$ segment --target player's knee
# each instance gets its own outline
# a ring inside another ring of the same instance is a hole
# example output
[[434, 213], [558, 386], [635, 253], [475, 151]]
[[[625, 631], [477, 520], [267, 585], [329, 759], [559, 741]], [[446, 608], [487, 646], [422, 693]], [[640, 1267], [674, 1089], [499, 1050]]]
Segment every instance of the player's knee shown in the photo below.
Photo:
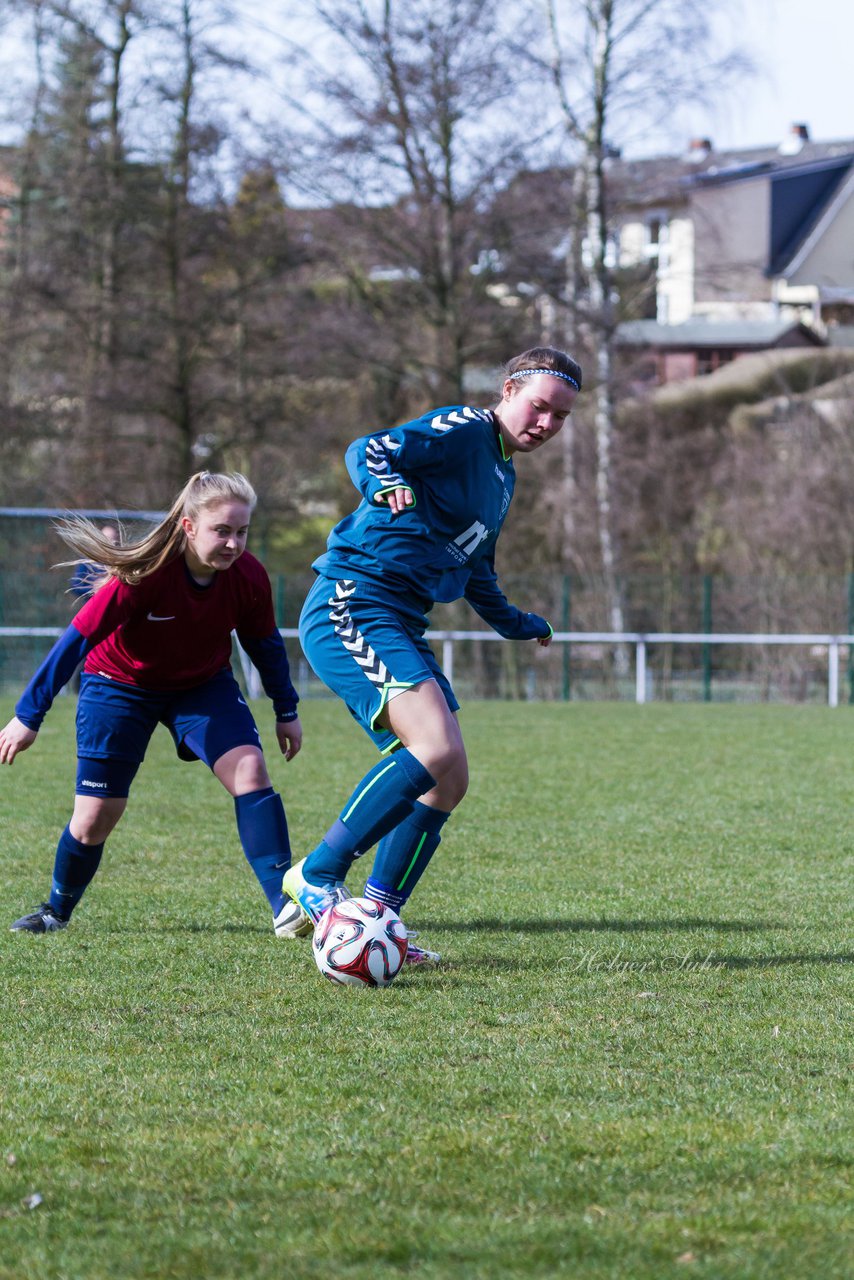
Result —
[[437, 785], [446, 785], [449, 791], [461, 789], [459, 799], [464, 795], [468, 782], [467, 760], [465, 750], [460, 741], [454, 737], [431, 741], [415, 752], [436, 780]]
[[469, 780], [467, 763], [464, 759], [461, 766], [448, 772], [439, 782], [435, 790], [434, 800], [438, 808], [449, 812], [458, 806], [467, 792]]
[[214, 764], [214, 772], [229, 792], [235, 796], [269, 788], [271, 783], [263, 753], [254, 747], [245, 750], [235, 749], [222, 757]]
[[126, 801], [113, 799], [100, 801], [86, 796], [85, 803], [76, 803], [69, 827], [74, 838], [84, 845], [96, 845], [104, 843], [120, 820], [126, 806]]

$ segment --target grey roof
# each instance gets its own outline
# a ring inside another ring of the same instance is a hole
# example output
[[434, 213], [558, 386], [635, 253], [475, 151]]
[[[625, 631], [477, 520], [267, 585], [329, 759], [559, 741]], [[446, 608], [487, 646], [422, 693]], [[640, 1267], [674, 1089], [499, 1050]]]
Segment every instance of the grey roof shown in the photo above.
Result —
[[783, 337], [793, 331], [799, 331], [817, 346], [825, 345], [825, 340], [815, 331], [798, 321], [788, 320], [755, 321], [747, 320], [719, 321], [695, 320], [676, 325], [664, 325], [652, 320], [640, 320], [622, 323], [617, 329], [617, 344], [621, 345], [696, 349], [703, 347], [726, 348], [765, 348], [775, 345]]
[[828, 344], [834, 348], [854, 349], [854, 325], [848, 325], [840, 324], [828, 326]]
[[[779, 174], [846, 157], [854, 157], [854, 138], [826, 142], [805, 141], [797, 152], [781, 151], [778, 145], [720, 150], [712, 149], [699, 155], [662, 155], [638, 158], [613, 157], [605, 162], [610, 187], [620, 204], [650, 207], [687, 202], [692, 186], [734, 181], [753, 176]], [[572, 171], [572, 164], [539, 170], [523, 171], [514, 178], [511, 185], [541, 198], [561, 187], [565, 188], [563, 209], [567, 207]]]

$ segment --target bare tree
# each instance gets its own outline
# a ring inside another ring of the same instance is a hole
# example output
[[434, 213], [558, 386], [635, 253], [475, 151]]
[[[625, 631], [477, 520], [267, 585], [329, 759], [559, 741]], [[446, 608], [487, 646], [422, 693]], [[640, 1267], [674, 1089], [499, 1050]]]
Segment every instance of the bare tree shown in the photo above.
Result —
[[[35, 72], [30, 118], [15, 164], [17, 217], [12, 229], [13, 270], [7, 282], [16, 357], [17, 408], [21, 408], [20, 389], [26, 389], [24, 404], [37, 405], [40, 387], [52, 385], [53, 422], [57, 430], [73, 431], [77, 444], [86, 446], [88, 475], [96, 487], [103, 482], [109, 408], [118, 384], [116, 302], [120, 285], [120, 237], [128, 206], [122, 192], [124, 162], [121, 113], [122, 61], [130, 36], [128, 17], [135, 5], [129, 0], [103, 0], [90, 4], [61, 4], [35, 0], [30, 5]], [[59, 485], [65, 475], [73, 488], [69, 456], [56, 476]]]
[[[127, 217], [127, 198], [124, 186], [127, 158], [127, 144], [124, 114], [124, 65], [132, 36], [145, 25], [144, 0], [99, 0], [98, 4], [50, 3], [49, 8], [55, 19], [71, 32], [79, 45], [91, 48], [96, 61], [93, 72], [100, 84], [93, 85], [99, 106], [100, 164], [102, 171], [103, 222], [96, 247], [100, 260], [97, 276], [99, 295], [98, 315], [94, 335], [99, 372], [105, 376], [115, 366], [117, 355], [117, 304], [121, 286], [122, 269], [120, 243], [123, 226]], [[43, 0], [36, 0], [36, 10], [44, 8]]]
[[239, 361], [236, 386], [229, 312], [237, 285], [223, 262], [230, 240], [229, 182], [234, 176], [226, 155], [231, 122], [218, 105], [226, 100], [217, 89], [247, 73], [247, 63], [230, 45], [232, 11], [218, 0], [158, 0], [152, 11], [158, 38], [148, 91], [152, 118], [145, 144], [158, 177], [156, 220], [151, 243], [152, 276], [146, 306], [145, 359], [152, 376], [144, 412], [158, 420], [171, 483], [179, 483], [199, 465], [222, 465], [239, 420]]
[[[317, 63], [309, 69], [309, 84], [316, 94], [314, 198], [334, 204], [353, 227], [338, 255], [339, 266], [359, 293], [366, 312], [377, 317], [376, 336], [386, 329], [386, 347], [378, 340], [373, 355], [379, 364], [390, 356], [417, 373], [426, 394], [439, 399], [461, 398], [465, 365], [489, 344], [478, 319], [485, 287], [474, 268], [485, 247], [479, 217], [500, 178], [519, 157], [521, 143], [530, 138], [525, 121], [526, 107], [499, 5], [493, 0], [320, 0], [314, 7], [322, 34]], [[392, 321], [396, 331], [393, 346], [388, 346]]]
[[[234, 235], [227, 196], [219, 189], [231, 176], [222, 158], [228, 130], [214, 104], [216, 76], [232, 75], [242, 67], [229, 50], [230, 13], [212, 0], [25, 0], [33, 15], [32, 40], [37, 70], [29, 125], [20, 147], [8, 153], [17, 181], [13, 197], [18, 215], [9, 225], [9, 268], [2, 277], [2, 303], [9, 321], [4, 347], [7, 423], [30, 438], [16, 465], [38, 485], [42, 474], [24, 461], [44, 442], [38, 454], [57, 501], [98, 503], [126, 485], [150, 503], [202, 461], [221, 462], [241, 426], [240, 364], [234, 357], [229, 307], [270, 273], [259, 245], [257, 269], [249, 261], [252, 245], [243, 237], [237, 281], [228, 258]], [[137, 458], [143, 443], [150, 448], [145, 476], [141, 476]]]
[[[609, 179], [609, 160], [621, 138], [638, 133], [640, 127], [657, 125], [676, 102], [685, 105], [715, 90], [721, 92], [731, 75], [745, 64], [731, 56], [713, 57], [712, 22], [716, 6], [696, 0], [543, 0], [549, 41], [542, 63], [548, 69], [575, 164], [572, 217], [577, 220], [570, 234], [566, 296], [567, 329], [571, 343], [581, 342], [590, 353], [595, 371], [594, 426], [596, 445], [596, 495], [600, 552], [613, 630], [624, 630], [624, 611], [619, 581], [620, 549], [617, 545], [613, 507], [614, 480], [615, 390], [613, 347], [616, 324], [614, 216], [618, 210]], [[572, 491], [572, 459], [567, 448], [565, 455], [566, 488]]]

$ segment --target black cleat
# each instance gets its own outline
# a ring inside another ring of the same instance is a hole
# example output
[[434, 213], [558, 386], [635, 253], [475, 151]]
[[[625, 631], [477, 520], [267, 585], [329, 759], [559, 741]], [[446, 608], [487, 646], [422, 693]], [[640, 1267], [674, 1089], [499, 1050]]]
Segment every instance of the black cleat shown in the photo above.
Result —
[[62, 917], [47, 903], [43, 903], [32, 913], [22, 917], [14, 922], [10, 931], [19, 931], [35, 933], [43, 933], [61, 930], [67, 927], [68, 919]]

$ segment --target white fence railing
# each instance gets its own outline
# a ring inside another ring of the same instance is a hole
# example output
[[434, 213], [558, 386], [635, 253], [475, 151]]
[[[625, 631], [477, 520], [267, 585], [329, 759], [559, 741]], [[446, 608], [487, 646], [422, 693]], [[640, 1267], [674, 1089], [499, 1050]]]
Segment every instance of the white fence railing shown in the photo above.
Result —
[[[647, 646], [653, 644], [730, 645], [780, 645], [827, 648], [828, 706], [839, 706], [839, 671], [841, 650], [845, 646], [854, 645], [854, 634], [754, 634], [726, 633], [554, 632], [553, 643], [635, 645], [635, 701], [641, 704], [647, 702]], [[493, 631], [427, 631], [428, 639], [442, 643], [442, 668], [449, 680], [453, 680], [454, 642], [465, 640], [486, 641], [501, 640]]]
[[[648, 698], [647, 677], [647, 649], [649, 645], [665, 644], [763, 646], [819, 647], [827, 651], [827, 701], [830, 708], [839, 706], [839, 672], [842, 647], [854, 645], [854, 634], [775, 634], [636, 632], [580, 632], [567, 631], [554, 633], [553, 644], [633, 645], [635, 652], [635, 701], [644, 704]], [[460, 641], [490, 642], [502, 639], [493, 631], [432, 630], [427, 632], [427, 639], [442, 645], [442, 668], [449, 681], [453, 682], [454, 644]], [[0, 637], [58, 637], [62, 628], [18, 627], [0, 627]], [[255, 697], [260, 691], [260, 683], [245, 654], [241, 650], [241, 660], [250, 693]], [[298, 638], [298, 631], [293, 628], [283, 628], [280, 633], [287, 639]]]

